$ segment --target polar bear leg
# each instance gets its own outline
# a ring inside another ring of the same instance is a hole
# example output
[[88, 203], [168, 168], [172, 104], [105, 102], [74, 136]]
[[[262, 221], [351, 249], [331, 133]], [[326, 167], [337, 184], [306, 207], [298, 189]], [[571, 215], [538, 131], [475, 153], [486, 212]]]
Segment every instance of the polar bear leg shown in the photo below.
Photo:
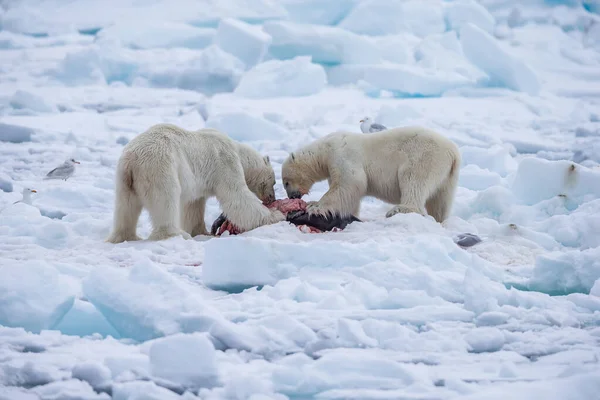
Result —
[[340, 186], [333, 186], [317, 201], [309, 201], [306, 208], [307, 212], [312, 215], [319, 215], [328, 218], [332, 216], [339, 216], [346, 217], [350, 215], [357, 216], [359, 215], [361, 196], [364, 194], [365, 190], [358, 189], [358, 185], [352, 185], [352, 189], [341, 189]]
[[152, 220], [153, 230], [148, 240], [157, 241], [180, 235], [187, 239], [191, 239], [191, 236], [179, 228], [181, 188], [178, 181], [173, 178], [161, 179], [160, 185], [154, 186], [147, 191], [146, 207]]
[[120, 243], [126, 241], [136, 241], [141, 239], [136, 233], [137, 224], [142, 210], [142, 203], [135, 193], [129, 190], [117, 189], [117, 199], [115, 207], [114, 224], [113, 232], [112, 232], [106, 242], [115, 243]]
[[437, 222], [441, 222], [447, 218], [449, 214], [451, 206], [453, 194], [452, 186], [451, 188], [449, 184], [444, 184], [426, 201], [426, 209], [429, 215], [431, 215]]
[[344, 217], [351, 215], [358, 217], [359, 213], [361, 200], [367, 190], [367, 176], [363, 169], [355, 167], [348, 162], [343, 162], [339, 168], [341, 172], [330, 178], [330, 183], [328, 191], [317, 201], [307, 202], [307, 210], [309, 214], [320, 215], [326, 217], [333, 215], [338, 215]]
[[447, 219], [450, 214], [455, 194], [456, 188], [458, 184], [458, 169], [455, 164], [452, 168], [450, 175], [433, 194], [426, 202], [426, 207], [428, 214], [432, 216], [436, 221], [440, 223]]
[[266, 207], [260, 202], [255, 194], [248, 188], [244, 179], [244, 173], [241, 164], [237, 163], [228, 166], [229, 169], [225, 169], [221, 172], [228, 175], [230, 179], [219, 181], [215, 188], [215, 195], [222, 208], [223, 212], [229, 221], [243, 231], [251, 230], [263, 225], [275, 223], [285, 220], [285, 216], [279, 211], [275, 209], [271, 210]]
[[400, 169], [398, 175], [401, 198], [400, 204], [389, 211], [385, 216], [390, 217], [398, 213], [407, 213], [414, 212], [432, 216], [437, 222], [441, 223], [449, 216], [459, 176], [460, 154], [456, 152], [437, 152], [437, 154], [429, 154], [415, 163], [404, 166]]
[[429, 198], [442, 183], [444, 178], [438, 165], [433, 165], [429, 162], [426, 163], [420, 162], [418, 168], [412, 164], [406, 165], [400, 168], [398, 174], [398, 179], [401, 195], [401, 199], [400, 204], [394, 207], [386, 213], [386, 217], [391, 217], [399, 213], [417, 213], [424, 216], [427, 215], [426, 207], [426, 203]]
[[117, 174], [115, 196], [115, 210], [113, 218], [113, 229], [106, 241], [112, 243], [121, 243], [127, 241], [136, 241], [141, 239], [136, 233], [137, 225], [142, 209], [142, 204], [141, 200], [134, 190], [132, 186], [131, 170], [126, 162], [120, 162]]
[[181, 227], [182, 225], [184, 231], [188, 233], [193, 237], [200, 235], [208, 235], [206, 228], [204, 217], [205, 215], [205, 210], [206, 198], [200, 198], [183, 205], [183, 209]]

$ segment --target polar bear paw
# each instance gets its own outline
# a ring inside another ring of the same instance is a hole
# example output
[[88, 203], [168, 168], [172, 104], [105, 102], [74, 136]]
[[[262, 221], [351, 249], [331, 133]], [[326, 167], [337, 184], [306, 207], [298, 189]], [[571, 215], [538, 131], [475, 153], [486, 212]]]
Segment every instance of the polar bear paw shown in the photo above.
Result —
[[422, 215], [426, 215], [423, 211], [418, 208], [413, 206], [403, 205], [397, 205], [394, 207], [386, 213], [386, 217], [389, 218], [397, 214], [401, 214], [416, 213]]
[[321, 216], [327, 218], [331, 216], [332, 216], [333, 212], [326, 207], [325, 207], [317, 201], [311, 201], [306, 203], [306, 210], [309, 215], [316, 215]]
[[178, 236], [182, 236], [186, 240], [192, 239], [191, 235], [183, 230], [178, 229], [166, 228], [162, 227], [154, 230], [151, 234], [147, 240], [154, 241], [159, 241], [168, 239], [172, 237]]
[[280, 211], [276, 209], [272, 209], [271, 211], [270, 209], [270, 214], [269, 223], [273, 224], [276, 223], [287, 220], [286, 219], [286, 216]]
[[143, 239], [141, 238], [135, 234], [127, 234], [116, 232], [110, 235], [106, 240], [106, 242], [116, 244], [124, 242], [139, 241]]
[[195, 237], [201, 235], [209, 235], [209, 234], [205, 226], [206, 225], [199, 225], [192, 229], [191, 233], [191, 237]]

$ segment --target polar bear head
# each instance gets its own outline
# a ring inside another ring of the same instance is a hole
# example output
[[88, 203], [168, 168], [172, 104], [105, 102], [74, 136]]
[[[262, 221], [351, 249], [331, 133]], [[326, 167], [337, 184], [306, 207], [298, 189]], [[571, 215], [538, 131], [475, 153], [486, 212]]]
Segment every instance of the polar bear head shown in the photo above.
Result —
[[290, 199], [300, 198], [304, 195], [308, 194], [314, 183], [326, 178], [322, 170], [322, 166], [312, 151], [298, 151], [290, 154], [284, 162], [282, 166], [282, 181], [287, 194]]
[[274, 186], [276, 182], [275, 178], [275, 174], [268, 156], [263, 157], [263, 163], [248, 169], [245, 173], [245, 178], [248, 188], [255, 194], [266, 204], [273, 202], [275, 199], [275, 193]]
[[245, 181], [248, 187], [263, 203], [267, 204], [275, 200], [275, 193], [274, 186], [276, 182], [274, 171], [268, 156], [263, 156], [251, 147], [244, 144], [238, 144], [240, 158], [244, 172]]

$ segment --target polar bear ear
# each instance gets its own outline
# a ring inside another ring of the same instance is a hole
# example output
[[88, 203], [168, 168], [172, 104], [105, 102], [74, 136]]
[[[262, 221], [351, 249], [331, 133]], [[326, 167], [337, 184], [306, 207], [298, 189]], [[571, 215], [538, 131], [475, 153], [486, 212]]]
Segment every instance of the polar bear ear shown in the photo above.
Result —
[[263, 159], [266, 165], [269, 165], [270, 163], [270, 159], [268, 155], [267, 155], [263, 157]]
[[291, 161], [295, 161], [295, 155], [293, 152], [291, 153], [290, 154]]

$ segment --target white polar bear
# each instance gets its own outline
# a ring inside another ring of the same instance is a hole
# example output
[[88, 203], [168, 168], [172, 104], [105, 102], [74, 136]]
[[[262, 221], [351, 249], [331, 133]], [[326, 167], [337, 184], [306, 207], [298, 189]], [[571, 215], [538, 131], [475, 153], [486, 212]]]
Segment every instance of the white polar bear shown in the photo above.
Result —
[[299, 198], [308, 193], [314, 183], [328, 179], [329, 189], [318, 202], [309, 202], [307, 209], [312, 214], [337, 214], [343, 216], [353, 215], [358, 217], [361, 199], [367, 195], [395, 205], [385, 216], [390, 217], [398, 213], [416, 212], [425, 215], [429, 214], [438, 222], [445, 220], [450, 212], [457, 184], [461, 157], [458, 147], [450, 140], [433, 131], [418, 127], [402, 127], [365, 135], [347, 132], [335, 132], [321, 138], [289, 155], [282, 166], [282, 180], [289, 198]]
[[150, 213], [153, 227], [149, 240], [161, 240], [178, 235], [188, 238], [201, 234], [208, 234], [204, 219], [206, 199], [215, 195], [227, 218], [243, 230], [250, 230], [259, 226], [286, 220], [281, 212], [269, 209], [260, 203], [274, 200], [275, 175], [268, 157], [263, 157], [249, 146], [236, 142], [223, 133], [213, 129], [201, 129], [197, 131], [188, 131], [170, 124], [156, 124], [126, 144], [118, 163], [116, 177], [116, 193], [113, 231], [106, 241], [114, 243], [140, 240], [136, 233], [136, 226], [143, 207]]

